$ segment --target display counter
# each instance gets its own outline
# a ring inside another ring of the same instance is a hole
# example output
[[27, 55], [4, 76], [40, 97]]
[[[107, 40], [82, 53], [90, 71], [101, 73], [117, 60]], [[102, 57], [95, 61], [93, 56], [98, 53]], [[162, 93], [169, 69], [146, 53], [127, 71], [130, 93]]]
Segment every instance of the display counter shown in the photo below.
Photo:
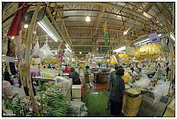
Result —
[[55, 81], [55, 79], [53, 78], [47, 78], [39, 76], [37, 77], [31, 77], [35, 80], [40, 81], [45, 81], [43, 82], [48, 81]]
[[[129, 86], [126, 85], [126, 90], [124, 91], [123, 106], [123, 112], [125, 116], [136, 116], [143, 117], [141, 116], [150, 117], [160, 117], [164, 115], [165, 116], [169, 116], [169, 115], [173, 116], [174, 114], [173, 108], [172, 108], [171, 109], [169, 105], [167, 108], [168, 98], [167, 96], [162, 97], [158, 103], [155, 103], [154, 101], [154, 97], [153, 93], [147, 90], [141, 90], [139, 91], [134, 89]], [[174, 106], [170, 106], [172, 107], [173, 107]], [[166, 113], [165, 111], [166, 109]]]

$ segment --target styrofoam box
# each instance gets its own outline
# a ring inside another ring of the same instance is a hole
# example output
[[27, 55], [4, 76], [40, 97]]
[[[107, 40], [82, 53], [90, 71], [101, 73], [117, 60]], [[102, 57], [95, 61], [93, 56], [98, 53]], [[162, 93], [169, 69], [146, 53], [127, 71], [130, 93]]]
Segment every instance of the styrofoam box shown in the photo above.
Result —
[[72, 98], [80, 98], [81, 96], [81, 85], [72, 85]]

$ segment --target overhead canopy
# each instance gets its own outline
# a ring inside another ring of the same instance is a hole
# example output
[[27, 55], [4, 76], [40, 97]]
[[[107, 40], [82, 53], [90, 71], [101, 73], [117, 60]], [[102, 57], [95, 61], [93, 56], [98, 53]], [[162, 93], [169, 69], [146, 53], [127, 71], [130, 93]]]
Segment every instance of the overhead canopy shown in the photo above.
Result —
[[[77, 56], [84, 56], [89, 52], [97, 52], [99, 55], [107, 53], [111, 50], [116, 49], [122, 46], [124, 46], [134, 41], [138, 38], [145, 35], [155, 32], [165, 33], [170, 32], [174, 32], [174, 3], [170, 3], [140, 2], [132, 3], [134, 2], [115, 2], [111, 3], [107, 2], [86, 2], [57, 2], [55, 3], [47, 3], [50, 11], [53, 18], [57, 24], [58, 29], [60, 29], [60, 34], [62, 34], [62, 38], [66, 41], [71, 44], [71, 47]], [[2, 17], [3, 27], [3, 33], [6, 33], [15, 13], [18, 9], [18, 3], [3, 3], [3, 13]], [[45, 40], [45, 39], [49, 39], [49, 46], [53, 49], [57, 49], [59, 45], [59, 42], [55, 42], [48, 36], [46, 34], [39, 26], [37, 29], [37, 34], [39, 41], [41, 47]], [[103, 40], [105, 24], [107, 24], [107, 31], [109, 34], [109, 45], [105, 44], [104, 40]], [[46, 5], [46, 3], [27, 3], [32, 5], [29, 10], [33, 10], [33, 9], [37, 4]], [[86, 23], [85, 19], [88, 15], [92, 21]], [[78, 53], [82, 50], [82, 54]]]

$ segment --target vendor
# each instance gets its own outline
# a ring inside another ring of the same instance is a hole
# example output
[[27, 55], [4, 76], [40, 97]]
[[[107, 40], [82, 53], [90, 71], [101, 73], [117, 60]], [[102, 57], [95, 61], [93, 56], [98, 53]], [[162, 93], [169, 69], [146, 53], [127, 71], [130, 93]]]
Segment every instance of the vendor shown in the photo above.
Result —
[[125, 90], [125, 86], [124, 81], [121, 77], [124, 75], [124, 70], [121, 66], [116, 69], [115, 78], [114, 76], [110, 79], [108, 91], [109, 91], [109, 99], [108, 103], [110, 108], [111, 114], [111, 115], [116, 116], [123, 116], [122, 112], [123, 98], [123, 91]]
[[70, 71], [69, 65], [68, 67], [66, 64], [64, 71], [64, 73], [69, 73]]
[[72, 78], [73, 84], [77, 84], [80, 85], [81, 83], [79, 75], [75, 70], [74, 68], [71, 68], [71, 72], [69, 74], [69, 78]]

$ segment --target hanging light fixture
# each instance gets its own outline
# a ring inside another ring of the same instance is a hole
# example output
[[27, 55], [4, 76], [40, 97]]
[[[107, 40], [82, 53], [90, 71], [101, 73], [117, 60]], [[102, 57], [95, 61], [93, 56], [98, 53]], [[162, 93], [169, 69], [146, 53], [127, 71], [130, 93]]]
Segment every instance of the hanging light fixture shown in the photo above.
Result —
[[87, 16], [85, 19], [86, 22], [90, 22], [91, 20], [90, 16]]
[[[56, 28], [52, 23], [46, 14], [46, 9], [44, 8], [42, 8], [39, 13], [38, 17], [37, 18], [37, 23], [43, 30], [43, 31], [47, 33], [47, 35], [51, 37], [51, 40], [52, 38], [55, 42], [62, 41], [62, 39]], [[34, 13], [35, 12], [31, 11], [27, 13], [25, 17], [25, 21], [26, 25], [24, 25], [24, 28], [26, 28], [29, 26], [26, 24], [29, 24]], [[32, 32], [35, 34], [36, 34], [36, 31]]]
[[123, 46], [123, 47], [113, 50], [113, 52], [117, 52], [116, 53], [120, 52], [124, 50], [126, 50], [126, 46]]
[[27, 29], [28, 28], [28, 24], [24, 24], [24, 28]]
[[122, 33], [124, 34], [122, 35], [127, 35], [129, 31], [131, 28], [130, 27]]
[[12, 40], [15, 39], [15, 36], [12, 36], [11, 38]]
[[148, 18], [150, 18], [148, 19], [152, 18], [152, 16], [145, 12], [143, 12], [143, 15]]
[[40, 14], [38, 17], [37, 22], [37, 23], [47, 34], [47, 35], [51, 37], [55, 42], [62, 41], [62, 39], [60, 35], [57, 31], [55, 27], [51, 22], [47, 16], [45, 12], [45, 9], [41, 9]]

